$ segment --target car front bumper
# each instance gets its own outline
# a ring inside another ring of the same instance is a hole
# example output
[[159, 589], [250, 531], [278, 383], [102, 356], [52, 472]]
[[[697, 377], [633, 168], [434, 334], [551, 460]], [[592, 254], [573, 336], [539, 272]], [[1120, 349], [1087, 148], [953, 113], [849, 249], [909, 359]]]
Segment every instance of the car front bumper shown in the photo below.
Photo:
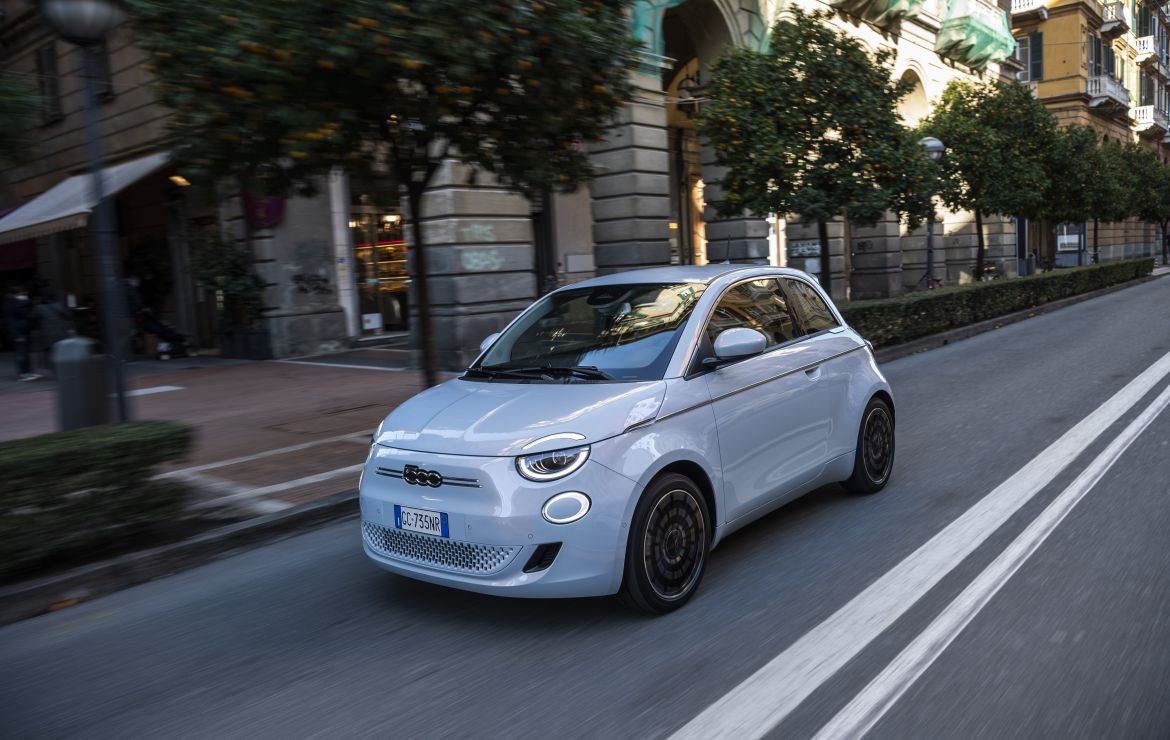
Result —
[[[540, 483], [529, 481], [518, 474], [513, 457], [478, 457], [415, 452], [375, 444], [363, 471], [360, 494], [363, 546], [368, 557], [384, 569], [412, 578], [476, 592], [522, 597], [576, 597], [614, 594], [620, 588], [628, 530], [628, 515], [636, 483], [592, 460], [564, 479]], [[565, 491], [579, 491], [590, 498], [589, 513], [574, 523], [558, 525], [546, 521], [539, 512], [549, 498]], [[446, 513], [449, 537], [409, 532], [395, 527], [394, 505]], [[445, 482], [437, 487], [409, 483], [398, 474], [408, 466], [441, 473]], [[562, 545], [550, 567], [525, 574], [525, 567], [540, 546], [555, 543]]]

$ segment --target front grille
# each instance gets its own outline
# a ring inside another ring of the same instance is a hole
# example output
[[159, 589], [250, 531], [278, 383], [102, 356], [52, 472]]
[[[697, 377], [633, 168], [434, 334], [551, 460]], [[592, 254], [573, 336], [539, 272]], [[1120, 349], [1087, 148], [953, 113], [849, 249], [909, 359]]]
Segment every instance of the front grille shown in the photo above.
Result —
[[502, 569], [514, 558], [520, 547], [475, 544], [387, 528], [363, 520], [362, 525], [364, 541], [373, 551], [387, 558], [423, 565], [458, 573], [478, 575], [492, 574]]

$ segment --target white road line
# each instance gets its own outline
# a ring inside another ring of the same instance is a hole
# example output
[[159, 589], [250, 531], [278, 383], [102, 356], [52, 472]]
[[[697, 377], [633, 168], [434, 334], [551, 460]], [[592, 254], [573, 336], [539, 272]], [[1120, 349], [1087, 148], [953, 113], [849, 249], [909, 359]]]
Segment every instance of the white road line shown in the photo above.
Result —
[[285, 364], [304, 365], [316, 367], [337, 368], [366, 370], [390, 372], [411, 372], [410, 368], [399, 368], [372, 366], [354, 364], [332, 363], [283, 359], [273, 361]]
[[307, 449], [326, 444], [342, 441], [361, 441], [368, 442], [372, 440], [373, 429], [369, 432], [354, 432], [311, 441], [220, 461], [216, 461], [164, 473], [158, 476], [159, 478], [178, 477], [189, 474], [235, 465], [269, 457]]
[[1170, 403], [1170, 386], [1132, 422], [1108, 446], [965, 590], [869, 684], [815, 736], [816, 740], [854, 739], [864, 736], [936, 660], [1094, 486], [1098, 483], [1129, 447]]
[[143, 396], [175, 391], [183, 390], [183, 387], [170, 385], [164, 385], [131, 390], [126, 392], [125, 395], [131, 397]]
[[776, 726], [814, 691], [867, 646], [1064, 469], [1105, 431], [1170, 373], [1170, 353], [1166, 354], [937, 534], [834, 613], [682, 727], [673, 738], [760, 738]]

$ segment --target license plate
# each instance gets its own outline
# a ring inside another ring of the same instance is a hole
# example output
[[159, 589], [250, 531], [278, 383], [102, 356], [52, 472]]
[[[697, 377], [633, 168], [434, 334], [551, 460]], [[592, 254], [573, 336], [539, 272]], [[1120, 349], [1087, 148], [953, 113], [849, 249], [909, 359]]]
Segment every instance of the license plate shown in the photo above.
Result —
[[399, 529], [427, 534], [445, 538], [449, 537], [448, 515], [442, 512], [438, 512], [397, 505], [394, 505], [394, 519], [395, 527]]

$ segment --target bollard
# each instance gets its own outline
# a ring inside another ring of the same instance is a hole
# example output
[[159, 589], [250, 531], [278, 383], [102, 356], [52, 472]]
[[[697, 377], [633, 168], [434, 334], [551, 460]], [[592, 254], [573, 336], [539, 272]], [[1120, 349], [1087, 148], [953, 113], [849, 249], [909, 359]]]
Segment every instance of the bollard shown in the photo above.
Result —
[[66, 430], [109, 423], [109, 359], [103, 354], [96, 354], [96, 341], [85, 337], [72, 337], [56, 342], [52, 347], [51, 352], [57, 379], [57, 407], [58, 423], [61, 430]]

